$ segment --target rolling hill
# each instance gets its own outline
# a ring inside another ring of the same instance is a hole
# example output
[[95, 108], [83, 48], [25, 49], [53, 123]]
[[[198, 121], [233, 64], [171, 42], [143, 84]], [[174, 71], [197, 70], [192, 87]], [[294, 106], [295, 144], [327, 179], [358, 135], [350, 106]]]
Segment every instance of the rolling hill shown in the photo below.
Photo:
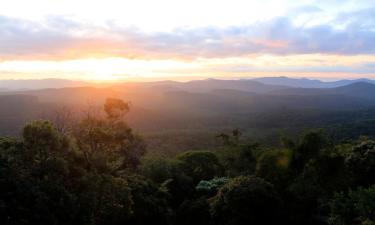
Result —
[[360, 79], [347, 80], [329, 81], [323, 82], [325, 81], [304, 78], [300, 78], [278, 77], [264, 77], [262, 78], [256, 78], [252, 80], [256, 81], [261, 82], [261, 83], [271, 85], [280, 85], [299, 88], [332, 88], [344, 86], [360, 82], [363, 82], [375, 84], [375, 80], [365, 79], [364, 78]]
[[270, 92], [271, 94], [278, 95], [295, 95], [302, 96], [300, 95], [309, 96], [325, 96], [332, 95], [361, 98], [372, 101], [375, 101], [375, 84], [364, 82], [359, 82], [351, 84], [334, 88], [289, 88]]
[[[0, 96], [0, 134], [17, 135], [21, 126], [27, 121], [43, 118], [48, 119], [54, 118], [57, 111], [63, 107], [68, 107], [74, 109], [74, 114], [78, 117], [91, 106], [100, 109], [106, 98], [115, 97], [131, 102], [131, 110], [127, 117], [129, 124], [144, 135], [154, 149], [158, 149], [172, 145], [168, 142], [179, 140], [181, 149], [186, 149], [192, 141], [199, 139], [199, 143], [213, 142], [212, 138], [219, 132], [234, 128], [240, 128], [245, 134], [258, 139], [263, 139], [267, 137], [268, 143], [276, 143], [281, 132], [300, 132], [306, 127], [326, 127], [331, 129], [345, 125], [348, 134], [355, 135], [356, 131], [350, 131], [352, 124], [364, 134], [372, 135], [372, 129], [368, 128], [372, 123], [365, 122], [375, 120], [375, 84], [361, 82], [334, 88], [295, 88], [279, 85], [269, 85], [250, 80], [215, 80], [211, 79], [187, 82], [176, 82], [172, 81], [118, 84], [111, 87], [80, 87], [58, 88], [4, 92]], [[163, 144], [153, 142], [163, 140]]]

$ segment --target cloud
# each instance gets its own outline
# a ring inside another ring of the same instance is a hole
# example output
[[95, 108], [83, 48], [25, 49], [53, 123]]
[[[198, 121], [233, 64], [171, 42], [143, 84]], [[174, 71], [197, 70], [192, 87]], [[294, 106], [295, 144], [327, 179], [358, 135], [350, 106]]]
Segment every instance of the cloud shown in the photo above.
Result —
[[[374, 54], [375, 50], [374, 42], [375, 38], [375, 8], [346, 13], [341, 13], [328, 23], [311, 26], [297, 25], [293, 22], [292, 18], [287, 16], [275, 18], [267, 21], [260, 21], [248, 25], [225, 27], [178, 28], [170, 32], [160, 32], [146, 33], [134, 27], [123, 27], [111, 22], [101, 25], [97, 25], [85, 22], [77, 22], [60, 16], [48, 17], [45, 21], [36, 22], [0, 16], [0, 60], [25, 59], [57, 60], [62, 59], [70, 59], [90, 57], [118, 57], [152, 59], [186, 59], [232, 57], [239, 57], [254, 54], [272, 54], [279, 55], [302, 54], [337, 54], [341, 55]], [[296, 9], [301, 13], [317, 13], [320, 9], [312, 6]]]

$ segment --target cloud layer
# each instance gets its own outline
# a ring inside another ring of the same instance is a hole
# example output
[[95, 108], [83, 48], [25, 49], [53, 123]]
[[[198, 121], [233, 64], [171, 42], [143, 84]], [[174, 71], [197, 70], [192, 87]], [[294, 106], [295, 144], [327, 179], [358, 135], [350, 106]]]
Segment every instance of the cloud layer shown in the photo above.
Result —
[[375, 77], [375, 8], [372, 0], [300, 0], [264, 0], [258, 1], [236, 0], [219, 1], [209, 0], [203, 2], [198, 0], [183, 1], [165, 0], [150, 3], [146, 0], [135, 1], [65, 0], [56, 5], [47, 0], [37, 0], [37, 4], [28, 4], [26, 10], [19, 8], [19, 4], [25, 4], [23, 0], [7, 0], [0, 9], [0, 79], [10, 78], [43, 77], [75, 77], [101, 79], [116, 78], [120, 76], [144, 77], [179, 76], [211, 76], [242, 77], [256, 74], [287, 75], [309, 74], [313, 76], [332, 77]]
[[[136, 28], [120, 26], [112, 22], [99, 25], [75, 21], [62, 17], [48, 17], [43, 22], [38, 22], [0, 16], [0, 59], [4, 60], [25, 59], [40, 59], [44, 60], [71, 59], [90, 57], [119, 57], [143, 59], [175, 59], [188, 60], [200, 58], [214, 58], [237, 57], [258, 54], [288, 55], [295, 54], [335, 54], [340, 55], [375, 54], [375, 8], [351, 12], [341, 13], [331, 19], [329, 23], [307, 24], [308, 23], [296, 24], [289, 16], [279, 17], [246, 25], [225, 27], [214, 26], [195, 28], [180, 28], [167, 32], [158, 32], [146, 33]], [[300, 15], [319, 16], [320, 9], [316, 7], [302, 7], [290, 14], [294, 17]]]

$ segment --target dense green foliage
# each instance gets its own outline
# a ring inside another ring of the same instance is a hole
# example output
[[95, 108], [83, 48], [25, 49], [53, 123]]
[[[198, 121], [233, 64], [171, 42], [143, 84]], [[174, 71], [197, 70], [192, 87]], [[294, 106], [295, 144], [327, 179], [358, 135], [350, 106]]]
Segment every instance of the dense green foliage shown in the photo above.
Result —
[[281, 219], [279, 218], [280, 204], [279, 198], [272, 184], [269, 183], [260, 178], [248, 176], [240, 176], [233, 179], [221, 188], [216, 195], [216, 196], [211, 199], [211, 209], [212, 219], [214, 224], [233, 225], [258, 224], [275, 224]]
[[340, 192], [342, 193], [335, 194], [334, 198], [330, 202], [331, 212], [329, 220], [329, 224], [336, 225], [340, 224], [341, 225], [357, 225], [355, 224], [368, 225], [375, 224], [375, 214], [374, 210], [375, 206], [375, 187], [374, 185], [368, 188], [359, 188], [355, 191], [350, 190], [346, 193]]
[[47, 224], [108, 225], [125, 224], [146, 225], [151, 224], [172, 225], [195, 224], [200, 225], [285, 224], [291, 225], [310, 224], [326, 224], [339, 225], [354, 224], [369, 225], [375, 223], [375, 178], [375, 141], [367, 138], [339, 143], [329, 138], [320, 130], [314, 130], [293, 138], [282, 138], [281, 147], [265, 147], [243, 138], [239, 130], [218, 135], [220, 143], [215, 150], [186, 151], [174, 156], [164, 157], [153, 155], [146, 155], [146, 144], [124, 121], [124, 116], [129, 110], [129, 104], [117, 99], [109, 99], [106, 103], [102, 115], [87, 114], [82, 120], [63, 132], [56, 128], [51, 122], [40, 120], [29, 123], [23, 129], [21, 138], [0, 137], [0, 222], [5, 225], [32, 224]]

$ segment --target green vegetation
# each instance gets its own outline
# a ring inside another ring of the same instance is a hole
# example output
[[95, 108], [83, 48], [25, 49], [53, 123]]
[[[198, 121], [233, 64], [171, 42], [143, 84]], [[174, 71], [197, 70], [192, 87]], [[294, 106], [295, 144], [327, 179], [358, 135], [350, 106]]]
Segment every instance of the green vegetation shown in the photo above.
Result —
[[103, 114], [88, 113], [81, 121], [72, 123], [70, 129], [59, 130], [51, 122], [40, 120], [29, 123], [23, 128], [21, 138], [0, 137], [0, 224], [9, 225], [27, 224], [102, 225], [130, 224], [141, 225], [155, 224], [168, 225], [201, 224], [208, 225], [275, 224], [299, 225], [303, 224], [362, 225], [375, 224], [375, 140], [363, 137], [357, 140], [341, 142], [331, 139], [321, 130], [313, 130], [292, 138], [283, 137], [279, 147], [266, 146], [249, 141], [238, 129], [217, 135], [218, 144], [215, 148], [197, 151], [186, 151], [168, 156], [161, 154], [146, 154], [147, 147], [143, 139], [128, 126], [124, 119], [129, 110], [129, 104], [117, 99], [108, 99], [104, 106]]

